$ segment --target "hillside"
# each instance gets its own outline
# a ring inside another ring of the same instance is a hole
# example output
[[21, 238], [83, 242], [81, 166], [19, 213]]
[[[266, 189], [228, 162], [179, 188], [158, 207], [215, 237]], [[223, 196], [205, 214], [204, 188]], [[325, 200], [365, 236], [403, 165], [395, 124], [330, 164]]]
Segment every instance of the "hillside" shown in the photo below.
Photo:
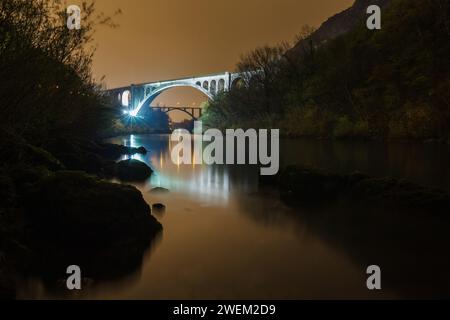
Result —
[[[446, 0], [370, 0], [370, 2], [384, 5], [381, 30], [367, 30], [363, 17], [368, 0], [358, 0], [353, 7], [329, 19], [312, 36], [314, 43], [300, 42], [285, 55], [283, 48], [258, 48], [243, 58], [239, 65], [254, 69], [259, 68], [265, 71], [264, 77], [252, 81], [248, 86], [234, 90], [211, 104], [205, 117], [210, 126], [279, 127], [283, 136], [305, 136], [325, 138], [403, 139], [450, 141], [450, 2]], [[280, 53], [288, 59], [279, 59]]]
[[[308, 40], [312, 40], [315, 45], [332, 40], [352, 30], [367, 16], [366, 11], [367, 7], [371, 5], [377, 5], [383, 8], [387, 7], [391, 2], [393, 0], [356, 0], [353, 6], [329, 18], [314, 32]], [[298, 54], [303, 51], [301, 49], [306, 45], [304, 39], [291, 49], [292, 54]]]

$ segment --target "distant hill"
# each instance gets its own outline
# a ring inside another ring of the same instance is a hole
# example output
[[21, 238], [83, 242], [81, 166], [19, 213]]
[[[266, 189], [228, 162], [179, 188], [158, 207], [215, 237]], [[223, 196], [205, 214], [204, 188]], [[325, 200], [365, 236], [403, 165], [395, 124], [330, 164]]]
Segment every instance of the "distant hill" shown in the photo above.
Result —
[[[350, 31], [367, 16], [366, 9], [371, 5], [377, 5], [383, 8], [390, 4], [391, 0], [356, 0], [353, 6], [333, 16], [323, 23], [312, 35], [308, 40], [313, 42], [316, 46], [322, 43], [333, 39]], [[291, 51], [292, 54], [301, 54], [305, 44], [304, 40], [297, 43]]]

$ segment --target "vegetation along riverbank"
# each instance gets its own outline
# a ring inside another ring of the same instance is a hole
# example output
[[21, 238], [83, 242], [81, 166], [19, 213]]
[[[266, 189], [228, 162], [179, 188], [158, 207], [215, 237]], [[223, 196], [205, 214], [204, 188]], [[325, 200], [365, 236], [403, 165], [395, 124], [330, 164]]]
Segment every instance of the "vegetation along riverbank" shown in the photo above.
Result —
[[0, 3], [0, 153], [0, 296], [13, 298], [15, 294], [15, 278], [18, 273], [29, 275], [37, 274], [49, 280], [48, 285], [55, 285], [73, 260], [84, 262], [83, 276], [92, 279], [117, 277], [139, 266], [144, 253], [162, 229], [161, 224], [152, 216], [150, 207], [136, 188], [123, 184], [109, 182], [102, 179], [144, 180], [152, 174], [151, 169], [142, 163], [131, 161], [116, 162], [120, 156], [148, 152], [142, 148], [137, 149], [97, 142], [112, 128], [119, 112], [102, 93], [101, 88], [92, 80], [91, 71], [93, 49], [90, 45], [95, 27], [114, 26], [111, 19], [96, 13], [92, 4], [84, 8], [83, 28], [69, 33], [65, 25], [65, 6], [52, 1], [32, 1], [8, 0]]
[[[210, 127], [229, 128], [279, 128], [282, 136], [343, 139], [405, 139], [450, 141], [450, 51], [449, 2], [439, 0], [379, 0], [375, 1], [357, 0], [353, 7], [331, 18], [316, 31], [308, 27], [304, 28], [294, 45], [285, 44], [261, 47], [243, 56], [236, 69], [244, 74], [243, 81], [237, 83], [234, 89], [210, 103], [203, 117], [204, 123]], [[366, 29], [365, 8], [373, 3], [383, 7], [382, 29], [374, 31]], [[252, 70], [260, 70], [257, 74], [248, 71]]]

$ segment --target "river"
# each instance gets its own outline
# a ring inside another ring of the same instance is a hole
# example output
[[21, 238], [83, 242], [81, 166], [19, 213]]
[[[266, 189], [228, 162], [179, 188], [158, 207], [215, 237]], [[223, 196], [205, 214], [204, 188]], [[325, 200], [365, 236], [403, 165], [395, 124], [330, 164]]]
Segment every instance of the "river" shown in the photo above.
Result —
[[[372, 247], [368, 247], [363, 258], [358, 250], [349, 249], [351, 242], [327, 235], [332, 225], [325, 228], [300, 217], [298, 211], [288, 207], [280, 200], [276, 190], [259, 186], [258, 179], [259, 170], [255, 167], [237, 166], [175, 165], [170, 158], [171, 143], [168, 135], [133, 135], [109, 140], [134, 147], [143, 146], [150, 152], [146, 155], [132, 156], [150, 165], [156, 173], [146, 183], [136, 184], [149, 204], [160, 203], [166, 204], [166, 212], [154, 214], [164, 227], [163, 234], [146, 253], [139, 269], [129, 276], [114, 281], [98, 283], [76, 295], [62, 297], [88, 299], [334, 299], [358, 298], [363, 299], [396, 298], [408, 296], [408, 289], [421, 291], [419, 285], [400, 283], [387, 283], [381, 291], [369, 291], [366, 286], [366, 269], [369, 264], [380, 264], [377, 253], [371, 256]], [[376, 176], [391, 176], [408, 179], [421, 184], [450, 188], [450, 171], [446, 171], [450, 158], [449, 145], [406, 143], [337, 142], [314, 140], [281, 140], [281, 164], [306, 164], [345, 173], [359, 171]], [[20, 291], [21, 298], [61, 298], [61, 294], [46, 291], [37, 280]], [[152, 193], [151, 188], [160, 187], [170, 189], [169, 193]], [[394, 262], [395, 268], [388, 263], [386, 273], [390, 274], [390, 269], [401, 269], [401, 262]]]

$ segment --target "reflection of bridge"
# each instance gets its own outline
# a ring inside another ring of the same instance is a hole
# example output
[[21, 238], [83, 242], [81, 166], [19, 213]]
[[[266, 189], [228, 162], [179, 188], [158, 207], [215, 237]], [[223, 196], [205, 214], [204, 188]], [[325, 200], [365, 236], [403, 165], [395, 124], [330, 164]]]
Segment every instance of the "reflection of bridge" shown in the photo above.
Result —
[[155, 106], [150, 106], [151, 109], [156, 111], [160, 111], [165, 113], [169, 113], [172, 111], [181, 111], [187, 114], [193, 118], [191, 119], [198, 120], [202, 115], [202, 111], [203, 109], [199, 107], [179, 107]]
[[[219, 92], [227, 91], [241, 79], [241, 75], [237, 73], [231, 73], [225, 72], [225, 73], [171, 80], [139, 84], [108, 90], [107, 93], [119, 101], [124, 108], [124, 112], [134, 117], [137, 116], [142, 108], [151, 106], [151, 103], [163, 92], [171, 88], [178, 87], [193, 87], [206, 95], [211, 101]], [[169, 112], [177, 109], [187, 113], [196, 119], [194, 111], [198, 111], [199, 108], [170, 108], [163, 112]], [[200, 110], [199, 116], [202, 115]]]

